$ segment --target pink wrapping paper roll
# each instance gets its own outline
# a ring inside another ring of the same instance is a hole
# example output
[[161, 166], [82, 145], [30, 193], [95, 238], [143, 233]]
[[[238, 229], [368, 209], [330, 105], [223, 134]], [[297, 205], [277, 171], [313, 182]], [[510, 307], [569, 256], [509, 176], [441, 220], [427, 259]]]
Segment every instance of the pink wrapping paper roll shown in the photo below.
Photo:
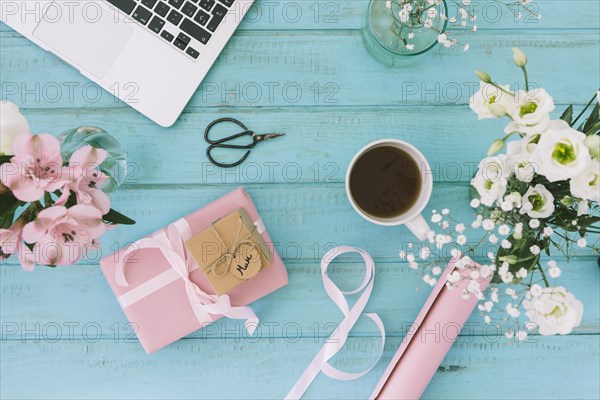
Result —
[[[455, 263], [453, 259], [448, 265], [407, 334], [369, 399], [419, 399], [461, 330], [477, 304], [477, 299], [473, 296], [467, 300], [462, 298], [463, 289], [468, 285], [468, 279], [463, 280], [452, 291], [445, 286], [448, 275], [454, 271]], [[482, 291], [487, 286], [488, 281], [480, 283]]]

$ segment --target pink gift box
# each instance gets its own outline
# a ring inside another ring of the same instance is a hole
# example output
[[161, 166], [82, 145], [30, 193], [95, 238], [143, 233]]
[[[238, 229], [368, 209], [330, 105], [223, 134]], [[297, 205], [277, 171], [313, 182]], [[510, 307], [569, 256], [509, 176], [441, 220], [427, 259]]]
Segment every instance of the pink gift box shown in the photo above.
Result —
[[[244, 189], [239, 188], [189, 215], [106, 258], [101, 261], [101, 268], [109, 284], [130, 322], [136, 326], [138, 339], [146, 352], [151, 353], [223, 317], [217, 310], [224, 307], [230, 311], [224, 314], [245, 320], [252, 312], [246, 305], [288, 284], [287, 271], [280, 257], [272, 246], [272, 242], [248, 193]], [[269, 247], [272, 253], [272, 263], [253, 278], [240, 284], [223, 296], [216, 296], [206, 278], [183, 244], [190, 237], [210, 227], [214, 221], [240, 209], [244, 209]], [[246, 326], [251, 333], [257, 323], [258, 319], [246, 319]], [[248, 320], [254, 325], [249, 327]]]

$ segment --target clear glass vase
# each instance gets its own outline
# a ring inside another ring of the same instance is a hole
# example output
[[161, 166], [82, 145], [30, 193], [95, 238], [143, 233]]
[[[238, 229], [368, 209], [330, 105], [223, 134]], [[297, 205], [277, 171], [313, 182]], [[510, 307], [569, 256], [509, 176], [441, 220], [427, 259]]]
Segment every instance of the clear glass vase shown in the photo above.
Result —
[[[448, 14], [446, 2], [442, 1], [433, 5], [428, 5], [426, 1], [417, 0], [413, 1], [401, 0], [371, 0], [368, 7], [365, 26], [362, 32], [364, 44], [373, 57], [379, 61], [389, 66], [400, 66], [419, 58], [438, 44], [438, 36], [446, 30], [448, 20], [440, 17]], [[408, 2], [415, 5], [414, 11], [407, 15], [407, 18], [401, 18], [402, 5]], [[421, 12], [416, 12], [419, 6], [423, 7]], [[431, 20], [426, 23], [427, 19]]]
[[100, 189], [106, 193], [113, 193], [124, 181], [127, 174], [127, 165], [126, 158], [121, 145], [117, 139], [100, 128], [88, 126], [84, 126], [65, 131], [58, 138], [61, 143], [61, 149], [63, 160], [67, 161], [76, 150], [86, 145], [90, 145], [95, 148], [101, 148], [107, 151], [108, 155], [106, 159], [100, 166], [100, 170], [108, 176], [108, 178]]

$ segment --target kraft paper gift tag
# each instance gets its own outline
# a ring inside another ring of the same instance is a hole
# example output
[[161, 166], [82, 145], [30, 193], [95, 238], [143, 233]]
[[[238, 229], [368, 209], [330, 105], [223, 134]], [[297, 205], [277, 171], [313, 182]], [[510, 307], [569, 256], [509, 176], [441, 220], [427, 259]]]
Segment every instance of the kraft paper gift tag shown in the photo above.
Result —
[[265, 242], [242, 207], [234, 212], [213, 222], [211, 227], [199, 233], [184, 243], [217, 295], [223, 294], [247, 280], [251, 279], [271, 264], [271, 254]]

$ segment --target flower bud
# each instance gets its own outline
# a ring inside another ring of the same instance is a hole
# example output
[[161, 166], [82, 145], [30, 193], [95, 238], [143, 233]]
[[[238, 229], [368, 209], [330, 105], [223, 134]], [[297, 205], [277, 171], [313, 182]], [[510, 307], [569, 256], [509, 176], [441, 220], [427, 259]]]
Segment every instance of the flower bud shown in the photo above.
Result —
[[596, 160], [600, 160], [600, 135], [588, 135], [584, 141], [584, 143], [589, 150], [591, 157]]
[[519, 48], [515, 47], [513, 49], [513, 59], [516, 65], [520, 67], [524, 67], [525, 66], [527, 62], [527, 57]]
[[6, 101], [0, 101], [0, 155], [13, 155], [12, 144], [14, 140], [18, 135], [30, 133], [29, 125], [26, 119], [20, 112], [18, 107], [13, 103]]
[[483, 71], [477, 70], [476, 69], [475, 73], [478, 78], [485, 83], [491, 83], [491, 76], [487, 73]]
[[500, 139], [496, 140], [495, 140], [489, 148], [487, 154], [487, 156], [491, 156], [496, 153], [503, 149], [505, 144], [504, 140]]

